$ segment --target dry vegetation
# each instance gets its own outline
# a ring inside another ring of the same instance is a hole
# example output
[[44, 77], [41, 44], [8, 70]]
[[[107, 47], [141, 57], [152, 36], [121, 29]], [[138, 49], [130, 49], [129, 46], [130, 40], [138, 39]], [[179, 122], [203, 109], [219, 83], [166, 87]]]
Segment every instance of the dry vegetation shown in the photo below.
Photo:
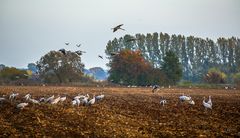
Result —
[[[240, 90], [225, 90], [203, 89], [162, 89], [156, 94], [151, 93], [151, 88], [111, 88], [77, 87], [6, 87], [0, 87], [0, 95], [9, 94], [14, 91], [19, 92], [20, 95], [15, 102], [7, 102], [0, 104], [0, 137], [13, 136], [28, 136], [32, 137], [41, 136], [71, 136], [110, 137], [116, 136], [119, 137], [158, 137], [181, 136], [195, 136], [202, 137], [217, 136], [232, 137], [240, 136]], [[42, 96], [61, 95], [67, 95], [68, 99], [64, 104], [52, 105], [45, 104], [39, 105], [30, 105], [22, 110], [16, 109], [16, 104], [24, 100], [22, 98], [26, 93], [31, 93], [36, 100]], [[100, 94], [102, 91], [105, 95], [105, 99], [90, 107], [73, 107], [71, 104], [71, 98], [79, 93], [85, 94], [88, 93], [92, 96], [92, 94]], [[197, 104], [192, 107], [186, 104], [177, 105], [178, 98], [181, 93], [190, 94]], [[213, 105], [213, 110], [205, 111], [202, 105], [203, 96], [207, 96], [212, 95]], [[163, 107], [159, 105], [159, 96], [164, 96], [169, 102]]]

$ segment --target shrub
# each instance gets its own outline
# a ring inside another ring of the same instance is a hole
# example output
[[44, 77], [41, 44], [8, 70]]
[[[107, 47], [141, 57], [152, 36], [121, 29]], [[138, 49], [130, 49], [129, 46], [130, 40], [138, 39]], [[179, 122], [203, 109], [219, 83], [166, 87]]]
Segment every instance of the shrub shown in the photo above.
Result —
[[239, 89], [240, 87], [240, 72], [235, 74], [234, 73], [233, 79], [234, 77], [234, 82], [236, 85], [236, 87], [237, 85]]
[[220, 71], [219, 69], [215, 68], [211, 68], [207, 71], [209, 72], [204, 76], [204, 80], [208, 83], [215, 84], [223, 83], [222, 84], [226, 82], [226, 79], [227, 77], [225, 73]]

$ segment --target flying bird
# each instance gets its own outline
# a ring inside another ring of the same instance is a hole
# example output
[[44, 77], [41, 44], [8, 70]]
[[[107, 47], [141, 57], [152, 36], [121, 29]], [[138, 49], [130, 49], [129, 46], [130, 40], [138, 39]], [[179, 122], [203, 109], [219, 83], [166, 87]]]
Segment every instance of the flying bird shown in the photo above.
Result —
[[70, 43], [69, 42], [65, 42], [65, 45], [69, 45]]
[[80, 44], [76, 44], [77, 47], [80, 47], [82, 45]]
[[100, 55], [97, 56], [102, 59], [104, 58]]
[[110, 28], [114, 31], [112, 32], [115, 32], [120, 29], [125, 31], [125, 29], [121, 28], [123, 25], [124, 24], [121, 24], [113, 28]]
[[63, 49], [58, 50], [63, 54], [66, 55], [66, 51], [67, 50]]
[[74, 52], [76, 53], [76, 54], [80, 56], [81, 55], [83, 54], [81, 53], [87, 53], [84, 51], [79, 50]]

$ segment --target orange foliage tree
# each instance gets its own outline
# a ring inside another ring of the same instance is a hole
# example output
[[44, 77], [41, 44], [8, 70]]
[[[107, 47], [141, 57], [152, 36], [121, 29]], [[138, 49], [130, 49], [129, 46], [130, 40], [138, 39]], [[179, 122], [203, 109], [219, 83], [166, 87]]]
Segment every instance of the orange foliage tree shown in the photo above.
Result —
[[[141, 53], [141, 51], [135, 51], [127, 50], [128, 49], [120, 51], [117, 55], [112, 56], [109, 64], [110, 68], [109, 73], [110, 75], [108, 79], [113, 82], [115, 83], [119, 83], [125, 85], [145, 85], [154, 83], [158, 83], [160, 80], [160, 75], [159, 78], [158, 78], [150, 76], [150, 74], [149, 73], [153, 71], [153, 68], [149, 62], [144, 59]], [[151, 79], [155, 79], [154, 81]], [[155, 80], [157, 79], [158, 81]]]

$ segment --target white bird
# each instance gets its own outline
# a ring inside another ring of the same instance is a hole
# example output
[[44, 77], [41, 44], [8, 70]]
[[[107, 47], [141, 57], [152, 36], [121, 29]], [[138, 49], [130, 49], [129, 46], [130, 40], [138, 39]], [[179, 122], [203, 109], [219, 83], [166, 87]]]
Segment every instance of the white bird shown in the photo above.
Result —
[[160, 86], [156, 85], [154, 85], [152, 90], [153, 94], [154, 92], [159, 90]]
[[212, 109], [212, 105], [206, 102], [205, 103], [205, 98], [204, 96], [203, 105], [205, 108], [205, 109], [209, 109], [207, 108]]
[[46, 99], [45, 102], [48, 103], [46, 102], [51, 103], [53, 101], [54, 97], [54, 95], [52, 95], [52, 96]]
[[14, 94], [16, 93], [12, 93], [9, 97], [10, 100], [12, 100], [16, 98], [17, 95], [18, 97], [19, 93]]
[[31, 97], [31, 96], [32, 95], [28, 94], [23, 97], [27, 100]]
[[39, 101], [31, 98], [27, 99], [32, 103], [35, 104], [39, 104]]
[[207, 103], [211, 105], [212, 107], [212, 103], [211, 96], [209, 96], [209, 99]]
[[60, 100], [62, 102], [66, 100], [66, 95], [65, 97], [61, 97]]
[[95, 97], [97, 101], [101, 100], [105, 97], [102, 93], [101, 95], [99, 95]]
[[81, 102], [84, 104], [82, 105], [87, 105], [88, 103], [88, 97], [83, 97], [85, 98], [81, 99]]
[[190, 101], [191, 99], [191, 97], [189, 96], [185, 96], [183, 93], [183, 95], [179, 97], [179, 100], [183, 102], [186, 101]]
[[79, 95], [77, 96], [76, 96], [72, 99], [78, 99], [85, 98], [85, 96], [83, 95]]
[[168, 102], [164, 99], [161, 99], [160, 101], [160, 105], [164, 105], [163, 106]]
[[56, 104], [60, 101], [61, 97], [60, 96], [55, 99], [51, 101], [51, 104]]
[[87, 105], [93, 105], [95, 102], [95, 95], [93, 95], [93, 99], [90, 100]]
[[194, 105], [195, 105], [195, 103], [192, 99], [188, 101], [189, 104]]
[[1, 97], [0, 98], [0, 102], [2, 102], [6, 100], [5, 98]]
[[17, 108], [23, 109], [24, 107], [28, 105], [28, 103], [21, 103], [17, 105]]
[[75, 99], [72, 101], [72, 105], [76, 105], [79, 106], [80, 104], [80, 100], [79, 99]]
[[43, 97], [39, 99], [39, 102], [45, 102], [47, 100]]

